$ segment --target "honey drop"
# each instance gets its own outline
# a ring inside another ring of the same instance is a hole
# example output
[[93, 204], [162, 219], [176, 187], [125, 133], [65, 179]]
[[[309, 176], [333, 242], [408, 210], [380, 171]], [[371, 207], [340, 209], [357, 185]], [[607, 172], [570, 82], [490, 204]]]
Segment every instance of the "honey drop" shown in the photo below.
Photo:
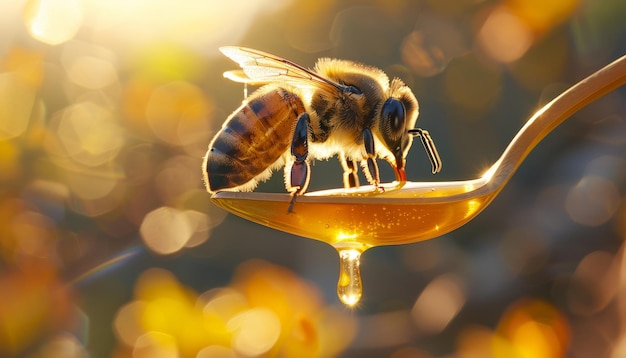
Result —
[[362, 251], [354, 248], [340, 248], [338, 250], [340, 261], [340, 270], [337, 288], [337, 293], [340, 300], [346, 305], [351, 307], [355, 305], [360, 301], [362, 294], [362, 284], [360, 272], [360, 259]]

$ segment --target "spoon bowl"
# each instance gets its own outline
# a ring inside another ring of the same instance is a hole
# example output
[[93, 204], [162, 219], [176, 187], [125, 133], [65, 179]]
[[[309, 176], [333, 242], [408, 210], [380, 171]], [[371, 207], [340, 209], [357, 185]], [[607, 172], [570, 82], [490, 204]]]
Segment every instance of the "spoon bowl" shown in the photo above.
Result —
[[337, 189], [314, 192], [298, 198], [292, 213], [287, 214], [290, 196], [285, 194], [260, 194], [244, 198], [232, 193], [220, 193], [213, 197], [218, 205], [231, 212], [254, 222], [296, 235], [323, 241], [336, 247], [340, 245], [348, 245], [365, 249], [376, 246], [402, 244], [430, 239], [452, 231], [470, 220], [496, 196], [496, 191], [486, 190], [486, 180], [481, 178], [476, 180], [426, 183], [414, 182], [407, 183], [401, 190], [387, 190], [382, 194], [370, 195], [375, 189], [371, 186], [360, 187], [356, 190]]

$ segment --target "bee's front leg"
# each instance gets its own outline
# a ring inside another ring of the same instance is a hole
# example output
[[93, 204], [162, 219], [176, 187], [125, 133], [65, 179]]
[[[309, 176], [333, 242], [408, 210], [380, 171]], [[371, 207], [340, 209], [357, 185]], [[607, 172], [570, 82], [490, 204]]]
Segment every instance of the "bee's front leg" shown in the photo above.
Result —
[[310, 177], [310, 167], [307, 161], [308, 153], [308, 136], [310, 119], [308, 113], [302, 113], [299, 117], [295, 127], [291, 145], [291, 154], [294, 162], [290, 166], [285, 166], [285, 182], [287, 191], [291, 193], [292, 197], [288, 212], [292, 212], [296, 196], [304, 194], [308, 186]]
[[379, 169], [375, 160], [376, 156], [374, 140], [373, 134], [369, 128], [365, 128], [363, 131], [363, 139], [367, 158], [364, 164], [362, 164], [363, 170], [368, 181], [371, 184], [375, 186], [380, 190], [385, 190], [380, 185]]

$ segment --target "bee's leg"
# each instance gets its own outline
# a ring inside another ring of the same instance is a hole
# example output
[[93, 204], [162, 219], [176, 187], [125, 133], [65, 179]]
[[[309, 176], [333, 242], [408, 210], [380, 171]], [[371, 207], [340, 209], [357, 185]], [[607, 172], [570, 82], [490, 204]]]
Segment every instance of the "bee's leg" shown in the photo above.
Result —
[[356, 188], [360, 186], [358, 175], [358, 170], [355, 161], [347, 159], [343, 153], [340, 153], [340, 162], [343, 168], [344, 172], [343, 176], [344, 188]]
[[308, 113], [302, 113], [299, 117], [295, 127], [291, 145], [291, 153], [293, 160], [289, 173], [285, 172], [285, 182], [287, 190], [291, 193], [292, 197], [288, 212], [292, 212], [296, 196], [304, 194], [308, 186], [310, 177], [310, 167], [307, 161], [308, 153], [308, 141], [309, 123], [310, 119]]
[[370, 129], [368, 128], [363, 130], [363, 136], [364, 144], [367, 156], [367, 159], [363, 165], [363, 170], [368, 180], [371, 184], [376, 186], [379, 189], [383, 189], [380, 185], [380, 179], [378, 167], [376, 161], [376, 154], [374, 144], [374, 139]]

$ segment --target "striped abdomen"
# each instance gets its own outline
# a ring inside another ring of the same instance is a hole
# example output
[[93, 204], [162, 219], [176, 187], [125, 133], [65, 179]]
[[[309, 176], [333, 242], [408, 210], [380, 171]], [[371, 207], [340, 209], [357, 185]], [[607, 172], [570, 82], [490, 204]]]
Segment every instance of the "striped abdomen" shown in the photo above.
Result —
[[257, 181], [266, 179], [271, 171], [271, 166], [277, 162], [288, 150], [291, 143], [294, 125], [299, 115], [305, 111], [302, 101], [297, 95], [282, 88], [273, 86], [266, 86], [253, 93], [249, 98], [248, 102], [239, 107], [226, 121], [211, 143], [204, 162], [205, 184], [210, 192], [221, 190], [252, 190], [256, 185]]

